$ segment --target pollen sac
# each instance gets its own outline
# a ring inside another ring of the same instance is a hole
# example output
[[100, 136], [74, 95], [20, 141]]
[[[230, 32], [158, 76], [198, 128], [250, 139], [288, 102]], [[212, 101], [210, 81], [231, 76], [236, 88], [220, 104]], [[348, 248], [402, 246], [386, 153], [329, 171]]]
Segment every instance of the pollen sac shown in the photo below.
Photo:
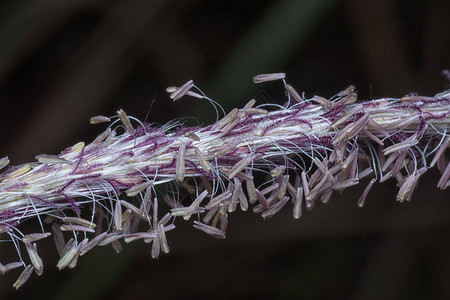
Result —
[[333, 103], [329, 100], [320, 96], [315, 95], [311, 100], [325, 107], [330, 107], [332, 104]]
[[79, 250], [75, 241], [71, 246], [70, 249], [68, 249], [64, 256], [58, 261], [57, 266], [58, 269], [61, 270], [68, 266], [72, 261], [79, 253]]
[[88, 232], [93, 233], [96, 231], [92, 228], [87, 227], [80, 225], [70, 225], [64, 224], [60, 226], [61, 231], [73, 231]]
[[27, 164], [24, 165], [7, 174], [7, 178], [12, 178], [19, 177], [27, 173], [32, 170], [32, 169], [31, 165]]
[[270, 174], [272, 178], [278, 177], [281, 174], [285, 171], [286, 167], [284, 166], [281, 166], [277, 167], [271, 170]]
[[339, 98], [340, 97], [344, 97], [354, 92], [355, 88], [356, 90], [355, 86], [351, 85], [344, 90], [338, 93]]
[[137, 184], [127, 190], [126, 191], [126, 195], [129, 197], [133, 197], [137, 195], [145, 190], [154, 183], [152, 182], [154, 181], [149, 181], [138, 184]]
[[228, 175], [229, 180], [230, 179], [233, 179], [236, 175], [247, 167], [252, 161], [255, 157], [255, 155], [251, 153], [242, 159], [233, 166]]
[[207, 225], [198, 221], [194, 221], [194, 223], [193, 227], [210, 235], [217, 238], [224, 239], [225, 237], [225, 232], [215, 227]]
[[30, 258], [30, 260], [35, 269], [38, 276], [42, 275], [43, 273], [43, 269], [44, 267], [43, 262], [37, 251], [37, 247], [36, 243], [31, 244], [29, 243], [25, 243], [26, 249]]
[[73, 165], [74, 163], [66, 159], [59, 157], [56, 155], [41, 154], [34, 157], [39, 161], [37, 162], [44, 163], [52, 164], [55, 163], [64, 163], [68, 164]]
[[289, 84], [285, 84], [285, 88], [288, 93], [297, 101], [295, 102], [299, 102], [299, 103], [303, 101], [303, 99], [295, 89]]
[[284, 73], [269, 73], [267, 74], [260, 74], [253, 77], [253, 82], [256, 84], [265, 82], [270, 81], [280, 80], [285, 78], [286, 74]]
[[181, 143], [178, 149], [178, 152], [176, 158], [176, 173], [177, 179], [179, 182], [183, 181], [185, 174], [185, 157], [186, 145], [183, 143]]
[[123, 109], [121, 109], [116, 113], [118, 114], [120, 119], [126, 130], [130, 135], [134, 135], [135, 130], [134, 129], [129, 118]]
[[[188, 93], [190, 90], [194, 85], [192, 79], [185, 83], [185, 84], [178, 88], [175, 87], [175, 89], [170, 96], [170, 97], [174, 102], [178, 100]], [[173, 90], [173, 87], [169, 87], [171, 88], [168, 88], [168, 92]]]
[[100, 116], [95, 116], [90, 118], [90, 124], [97, 124], [106, 122], [110, 122], [111, 121], [109, 117], [98, 115]]
[[32, 265], [28, 265], [19, 276], [17, 280], [13, 285], [14, 288], [19, 289], [22, 285], [26, 283], [26, 282], [29, 278], [34, 270], [34, 268]]
[[25, 235], [22, 239], [22, 241], [25, 243], [31, 243], [45, 238], [51, 235], [51, 233], [33, 233], [35, 234], [31, 234]]
[[89, 220], [84, 219], [76, 217], [64, 217], [62, 220], [64, 223], [71, 224], [71, 223], [76, 224], [87, 227], [96, 228], [96, 224]]
[[10, 161], [8, 157], [7, 156], [0, 159], [0, 169], [2, 169], [8, 165]]
[[200, 141], [200, 139], [195, 133], [191, 132], [186, 132], [184, 135], [189, 138], [195, 141]]

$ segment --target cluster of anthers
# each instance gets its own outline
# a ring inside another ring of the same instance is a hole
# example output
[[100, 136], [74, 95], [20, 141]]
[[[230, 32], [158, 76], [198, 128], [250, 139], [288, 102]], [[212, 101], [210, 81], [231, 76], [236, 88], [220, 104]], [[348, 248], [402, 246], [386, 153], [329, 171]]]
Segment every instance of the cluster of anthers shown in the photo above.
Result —
[[[285, 81], [283, 73], [255, 75], [254, 83], [281, 79], [286, 91], [287, 101], [286, 105], [264, 104], [255, 107], [255, 100], [251, 100], [241, 109], [234, 109], [211, 125], [200, 127], [187, 127], [174, 122], [158, 127], [143, 123], [120, 110], [111, 118], [100, 116], [91, 118], [91, 123], [112, 122], [90, 145], [81, 142], [67, 148], [58, 155], [36, 155], [37, 162], [7, 168], [0, 176], [0, 234], [13, 243], [18, 252], [18, 261], [0, 265], [0, 273], [24, 267], [13, 287], [22, 286], [33, 272], [40, 276], [45, 268], [35, 243], [52, 235], [60, 258], [57, 264], [58, 269], [74, 268], [79, 258], [96, 246], [111, 245], [116, 252], [121, 252], [121, 241], [128, 243], [140, 240], [151, 244], [151, 256], [157, 258], [161, 252], [170, 252], [165, 233], [175, 228], [175, 219], [192, 220], [195, 228], [217, 238], [225, 238], [229, 214], [239, 208], [245, 212], [252, 204], [252, 210], [267, 220], [290, 202], [293, 206], [293, 218], [301, 218], [303, 208], [312, 209], [317, 201], [328, 202], [332, 194], [357, 184], [367, 177], [365, 190], [357, 202], [362, 207], [372, 185], [394, 178], [398, 183], [397, 201], [409, 201], [420, 177], [434, 165], [442, 174], [437, 185], [442, 190], [450, 185], [450, 164], [444, 153], [450, 146], [450, 91], [430, 97], [409, 94], [400, 99], [386, 98], [359, 102], [353, 85], [329, 99], [315, 96], [310, 99], [300, 95]], [[208, 98], [189, 81], [184, 86], [167, 88], [174, 101], [186, 95], [206, 99], [220, 108], [213, 100]], [[19, 225], [30, 218], [39, 222], [40, 232], [28, 233], [22, 232]], [[161, 184], [166, 184], [168, 193], [163, 195], [154, 188]], [[0, 159], [1, 168], [9, 162], [7, 157]]]

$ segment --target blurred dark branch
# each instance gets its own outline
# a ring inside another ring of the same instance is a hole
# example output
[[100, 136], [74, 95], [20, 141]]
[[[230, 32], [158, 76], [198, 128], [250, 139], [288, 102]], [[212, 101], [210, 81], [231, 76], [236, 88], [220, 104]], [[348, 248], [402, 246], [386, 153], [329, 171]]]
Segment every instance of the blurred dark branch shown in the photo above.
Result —
[[383, 240], [379, 242], [377, 246], [369, 252], [367, 262], [361, 277], [360, 282], [359, 289], [353, 299], [375, 299], [396, 299], [400, 296], [401, 288], [404, 286], [407, 275], [413, 266], [418, 254], [418, 245], [415, 239], [403, 233], [389, 233]]
[[63, 1], [53, 0], [43, 0], [39, 1], [26, 1], [26, 6], [22, 3], [16, 2], [12, 13], [2, 20], [0, 27], [0, 40], [8, 43], [2, 43], [2, 56], [0, 60], [0, 82], [2, 82], [17, 65], [41, 45], [58, 30], [74, 15], [83, 10], [86, 10], [88, 7], [97, 5], [102, 1], [72, 0]]
[[408, 46], [401, 29], [398, 16], [396, 15], [394, 3], [389, 0], [381, 0], [377, 1], [365, 0], [348, 0], [346, 4], [348, 12], [348, 19], [351, 24], [354, 31], [358, 53], [363, 68], [369, 77], [368, 79], [375, 88], [376, 92], [376, 96], [401, 96], [413, 86], [413, 68], [411, 64], [412, 58]]
[[160, 80], [166, 82], [175, 81], [170, 84], [182, 84], [189, 79], [197, 79], [204, 76], [205, 69], [206, 67], [203, 54], [197, 44], [193, 41], [188, 32], [177, 18], [182, 16], [173, 16], [170, 18], [158, 18], [158, 27], [150, 29], [149, 33], [144, 40], [143, 45], [148, 52], [148, 57], [155, 69], [162, 77]]
[[422, 71], [422, 75], [420, 79], [417, 83], [421, 90], [425, 91], [429, 91], [443, 88], [442, 85], [445, 81], [444, 77], [441, 81], [436, 81], [436, 74], [439, 74], [442, 70], [450, 68], [450, 24], [448, 16], [448, 12], [450, 11], [450, 1], [442, 0], [431, 0], [429, 4], [427, 12], [425, 16], [425, 22], [422, 34], [423, 38], [422, 43], [422, 48], [423, 56], [421, 60]]
[[[87, 120], [92, 112], [98, 110], [120, 85], [138, 59], [139, 55], [130, 55], [130, 47], [140, 39], [146, 33], [154, 18], [168, 1], [162, 0], [149, 1], [143, 0], [135, 0], [133, 1], [120, 1], [112, 8], [99, 26], [61, 69], [54, 79], [53, 88], [49, 89], [49, 93], [40, 99], [42, 103], [28, 124], [17, 138], [9, 143], [10, 147], [6, 152], [12, 153], [16, 159], [23, 160], [31, 155], [29, 148], [38, 153], [59, 149], [64, 146], [61, 137], [72, 134], [77, 128], [78, 124]], [[61, 124], [65, 127], [60, 131]]]

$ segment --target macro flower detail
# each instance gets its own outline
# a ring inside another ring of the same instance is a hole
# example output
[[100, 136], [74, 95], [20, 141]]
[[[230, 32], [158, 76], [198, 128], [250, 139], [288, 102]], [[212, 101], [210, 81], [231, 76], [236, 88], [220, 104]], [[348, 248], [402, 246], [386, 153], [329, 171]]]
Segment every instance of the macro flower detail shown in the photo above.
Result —
[[[304, 208], [311, 210], [317, 201], [329, 202], [333, 194], [358, 184], [366, 177], [370, 179], [361, 197], [354, 201], [362, 207], [368, 194], [375, 184], [395, 178], [399, 187], [396, 199], [401, 202], [410, 200], [421, 176], [434, 166], [442, 173], [437, 188], [446, 189], [450, 184], [450, 163], [444, 152], [450, 147], [450, 92], [444, 92], [431, 97], [410, 94], [400, 98], [385, 98], [359, 102], [353, 85], [329, 99], [316, 96], [308, 100], [286, 83], [284, 73], [256, 75], [254, 83], [282, 79], [288, 101], [283, 105], [256, 105], [256, 100], [251, 100], [241, 109], [235, 108], [214, 123], [203, 127], [187, 127], [173, 123], [155, 127], [130, 117], [121, 109], [113, 117], [95, 116], [89, 121], [93, 124], [112, 122], [91, 144], [81, 142], [67, 148], [57, 155], [39, 154], [35, 162], [8, 168], [0, 175], [0, 232], [4, 239], [9, 239], [18, 250], [19, 261], [0, 265], [0, 272], [4, 273], [16, 268], [24, 268], [13, 287], [20, 288], [33, 273], [43, 274], [44, 264], [38, 253], [38, 241], [52, 236], [59, 254], [58, 269], [74, 268], [79, 258], [97, 246], [111, 245], [116, 252], [121, 252], [123, 242], [128, 243], [140, 240], [151, 244], [151, 256], [157, 258], [160, 254], [169, 252], [168, 233], [175, 228], [177, 219], [193, 222], [193, 227], [216, 238], [225, 238], [229, 214], [240, 208], [244, 211], [251, 209], [266, 220], [290, 204], [294, 218], [300, 218]], [[167, 88], [174, 101], [189, 96], [211, 100], [198, 91], [191, 80], [180, 87]], [[36, 220], [40, 229], [36, 232], [22, 233], [20, 224], [28, 220]], [[167, 184], [169, 193], [161, 196], [157, 192], [157, 186]], [[0, 159], [0, 167], [6, 167], [9, 161], [7, 157]]]

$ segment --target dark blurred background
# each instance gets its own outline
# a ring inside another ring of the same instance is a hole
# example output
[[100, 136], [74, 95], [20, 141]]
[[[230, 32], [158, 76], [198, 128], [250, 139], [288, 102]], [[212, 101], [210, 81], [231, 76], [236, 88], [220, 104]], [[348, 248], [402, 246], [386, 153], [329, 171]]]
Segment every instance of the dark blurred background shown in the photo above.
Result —
[[[328, 98], [353, 83], [362, 98], [397, 97], [412, 92], [433, 95], [449, 87], [440, 71], [450, 68], [450, 1], [444, 0], [297, 0], [260, 1], [104, 0], [30, 0], [26, 1], [3, 1], [0, 5], [0, 82], [1, 126], [4, 130], [0, 156], [8, 155], [14, 165], [30, 161], [39, 153], [57, 154], [65, 147], [81, 140], [90, 141], [104, 128], [89, 125], [88, 119], [96, 114], [113, 115], [119, 107], [129, 114], [159, 124], [180, 117], [192, 116], [205, 125], [215, 119], [214, 109], [204, 101], [187, 98], [173, 104], [164, 90], [168, 85], [180, 85], [191, 79], [209, 96], [219, 102], [226, 110], [243, 105], [253, 97], [262, 102], [284, 102], [282, 84], [274, 83], [255, 86], [250, 78], [259, 73], [286, 72], [288, 82], [309, 97], [317, 94]], [[57, 254], [51, 243], [39, 245], [46, 267], [43, 277], [34, 276], [16, 293], [11, 286], [20, 272], [15, 271], [0, 278], [0, 299], [138, 299], [142, 298], [167, 299], [378, 299], [450, 299], [450, 199], [448, 191], [439, 191], [436, 187], [438, 172], [430, 172], [422, 180], [410, 203], [397, 204], [395, 183], [376, 184], [362, 209], [357, 207], [356, 202], [365, 184], [333, 198], [328, 205], [320, 205], [295, 222], [288, 207], [267, 222], [249, 212], [231, 215], [227, 240], [216, 240], [179, 221], [177, 230], [167, 233], [172, 252], [156, 260], [150, 259], [150, 247], [143, 243], [125, 246], [122, 254], [117, 255], [108, 247], [96, 249], [80, 259], [77, 269], [56, 271]]]

